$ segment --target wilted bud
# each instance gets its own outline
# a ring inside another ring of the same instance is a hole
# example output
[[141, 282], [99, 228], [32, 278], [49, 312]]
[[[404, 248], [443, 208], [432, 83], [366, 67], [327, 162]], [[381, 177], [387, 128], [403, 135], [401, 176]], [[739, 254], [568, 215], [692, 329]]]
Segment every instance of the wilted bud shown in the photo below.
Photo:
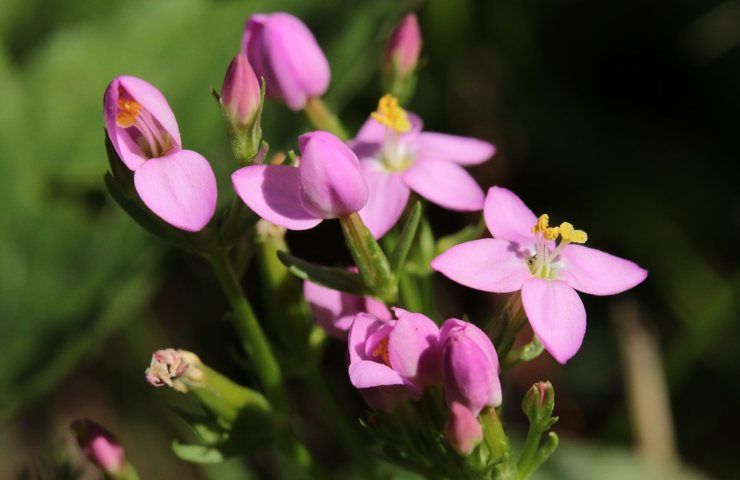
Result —
[[75, 436], [78, 444], [89, 461], [93, 463], [108, 475], [117, 475], [124, 471], [126, 467], [126, 463], [124, 451], [115, 436], [107, 430], [91, 420], [87, 419], [80, 419], [74, 421], [70, 427]]
[[306, 211], [313, 216], [326, 219], [344, 216], [362, 209], [367, 202], [369, 191], [357, 157], [344, 143], [332, 134], [322, 131], [315, 131], [300, 136], [298, 140], [301, 156], [298, 171], [298, 179], [301, 203]]
[[537, 382], [527, 391], [522, 402], [522, 409], [529, 419], [530, 423], [540, 428], [544, 431], [552, 425], [552, 415], [554, 408], [554, 390], [550, 382]]
[[160, 387], [166, 385], [173, 388], [178, 391], [186, 393], [190, 387], [203, 381], [202, 363], [198, 357], [194, 353], [183, 350], [170, 349], [159, 350], [153, 353], [150, 365], [145, 372], [145, 377], [147, 382], [156, 387]]
[[453, 402], [450, 406], [450, 413], [445, 428], [445, 436], [452, 447], [460, 454], [464, 456], [470, 455], [477, 445], [479, 445], [483, 438], [483, 430], [474, 413], [470, 411], [467, 407], [457, 402]]

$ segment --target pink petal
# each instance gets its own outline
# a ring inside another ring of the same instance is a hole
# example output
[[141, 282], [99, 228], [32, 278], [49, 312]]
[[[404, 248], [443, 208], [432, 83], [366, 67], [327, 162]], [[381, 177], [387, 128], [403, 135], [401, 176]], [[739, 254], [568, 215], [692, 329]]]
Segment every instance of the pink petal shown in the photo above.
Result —
[[[368, 118], [361, 127], [356, 136], [349, 144], [364, 143], [381, 145], [386, 141], [387, 127], [378, 122], [372, 118]], [[411, 124], [411, 129], [401, 135], [400, 141], [406, 142], [412, 138], [416, 138], [423, 127], [423, 122], [420, 117], [412, 113], [407, 112], [408, 119]]]
[[560, 278], [579, 291], [595, 295], [611, 295], [625, 291], [641, 283], [647, 276], [647, 271], [631, 261], [617, 257], [602, 251], [579, 245], [572, 244], [565, 247], [560, 255], [564, 265], [559, 272]]
[[421, 388], [433, 382], [439, 377], [438, 369], [439, 365], [436, 349], [439, 333], [439, 328], [430, 318], [418, 313], [403, 313], [398, 319], [388, 338], [388, 350], [391, 367], [413, 383]]
[[477, 445], [481, 443], [483, 436], [482, 428], [475, 414], [462, 404], [458, 402], [453, 402], [450, 406], [450, 413], [445, 426], [445, 436], [449, 442], [458, 453], [464, 456], [470, 455]]
[[385, 323], [366, 313], [360, 313], [356, 315], [348, 335], [348, 350], [350, 363], [354, 363], [359, 361], [368, 359], [372, 357], [365, 354], [365, 345], [369, 337], [379, 328]]
[[254, 165], [241, 168], [232, 174], [232, 183], [237, 193], [247, 206], [261, 217], [274, 224], [293, 230], [306, 230], [314, 227], [319, 224], [322, 220], [312, 216], [303, 207], [299, 199], [298, 176], [298, 168], [281, 165]]
[[403, 377], [397, 372], [384, 364], [368, 360], [363, 360], [349, 364], [349, 370], [350, 381], [354, 387], [362, 389], [381, 386], [402, 385], [406, 383]]
[[482, 163], [489, 159], [495, 154], [496, 150], [493, 144], [475, 138], [431, 132], [421, 132], [416, 141], [417, 149], [417, 158], [422, 159], [450, 161], [463, 165], [474, 165]]
[[147, 160], [137, 169], [134, 175], [135, 187], [143, 202], [157, 215], [170, 224], [180, 229], [193, 232], [199, 231], [207, 225], [215, 212], [217, 197], [217, 186], [215, 176], [208, 161], [195, 151], [180, 150], [162, 157]]
[[303, 109], [308, 98], [323, 95], [329, 86], [330, 78], [330, 71], [328, 61], [310, 30], [295, 16], [284, 13], [277, 13], [269, 16], [264, 25], [262, 44], [267, 53], [270, 64], [270, 68], [279, 86], [280, 95], [288, 107], [294, 110], [299, 110]]
[[487, 238], [459, 244], [449, 249], [434, 259], [431, 263], [431, 267], [456, 282], [468, 287], [490, 292], [503, 293], [513, 292], [520, 289], [524, 281], [531, 276], [524, 257], [517, 251], [515, 244], [503, 240]]
[[452, 162], [435, 160], [417, 160], [412, 167], [403, 173], [404, 180], [409, 187], [430, 201], [450, 210], [465, 211], [476, 211], [483, 209], [484, 196], [483, 191], [471, 175], [460, 166]]
[[364, 298], [328, 288], [306, 280], [304, 284], [304, 295], [315, 320], [326, 332], [335, 338], [346, 339], [348, 331], [356, 315], [364, 310], [365, 303]]
[[494, 406], [493, 401], [499, 401], [501, 396], [498, 375], [498, 371], [493, 369], [488, 358], [475, 341], [468, 337], [463, 329], [454, 329], [449, 333], [443, 348], [443, 371], [445, 390], [445, 395], [448, 405], [456, 401], [465, 405], [476, 415], [487, 405]]
[[363, 221], [376, 239], [385, 235], [396, 223], [401, 216], [408, 201], [410, 191], [400, 174], [383, 171], [379, 169], [376, 161], [364, 161], [362, 164], [369, 191], [368, 203], [358, 212]]
[[519, 244], [524, 249], [534, 245], [535, 239], [532, 229], [537, 221], [537, 216], [512, 192], [502, 187], [491, 187], [485, 199], [484, 216], [487, 227], [494, 237]]
[[535, 333], [545, 348], [559, 363], [564, 364], [578, 351], [582, 343], [586, 327], [586, 313], [582, 302], [575, 290], [565, 282], [557, 280], [547, 280], [533, 277], [526, 281], [522, 288], [522, 301], [526, 314]]

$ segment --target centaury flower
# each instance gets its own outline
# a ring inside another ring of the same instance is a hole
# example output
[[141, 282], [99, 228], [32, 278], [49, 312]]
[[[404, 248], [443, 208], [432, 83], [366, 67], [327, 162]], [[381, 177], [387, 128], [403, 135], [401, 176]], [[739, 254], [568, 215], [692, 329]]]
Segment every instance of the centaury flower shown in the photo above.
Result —
[[215, 212], [217, 196], [217, 188], [215, 176], [208, 161], [196, 152], [182, 149], [179, 129], [173, 113], [161, 92], [144, 80], [130, 76], [119, 76], [110, 83], [104, 95], [104, 115], [107, 134], [120, 159], [134, 174], [134, 185], [138, 194], [146, 206], [159, 217], [176, 228], [188, 231], [200, 231], [210, 220]]
[[360, 212], [362, 219], [376, 238], [383, 236], [397, 221], [402, 213], [412, 190], [432, 202], [450, 210], [463, 211], [477, 211], [483, 208], [484, 193], [472, 176], [466, 172], [463, 166], [479, 164], [489, 159], [495, 152], [495, 147], [487, 142], [472, 138], [432, 132], [422, 132], [422, 121], [416, 115], [406, 112], [391, 95], [386, 95], [380, 100], [378, 108], [365, 123], [356, 136], [349, 144], [360, 159], [370, 191], [368, 202]]
[[350, 366], [349, 373], [351, 382], [361, 393], [368, 405], [377, 410], [390, 411], [402, 400], [408, 396], [414, 399], [420, 398], [425, 387], [439, 381], [439, 353], [437, 348], [439, 329], [433, 321], [424, 315], [393, 308], [398, 320], [382, 321], [366, 313], [361, 313], [356, 316], [349, 333], [348, 342]]
[[512, 192], [503, 188], [491, 187], [485, 200], [484, 215], [487, 227], [494, 237], [463, 243], [446, 251], [432, 261], [431, 267], [462, 285], [489, 292], [506, 293], [520, 290], [524, 309], [534, 332], [547, 350], [558, 362], [565, 363], [578, 351], [584, 337], [586, 325], [586, 311], [576, 291], [596, 295], [612, 295], [629, 289], [644, 281], [647, 271], [632, 262], [582, 245], [587, 239], [587, 234], [565, 221], [557, 227], [549, 227], [549, 216], [545, 214], [538, 217]]
[[329, 86], [330, 72], [328, 61], [310, 30], [295, 16], [281, 12], [269, 14], [255, 14], [248, 19], [242, 42], [242, 50], [257, 74], [266, 79], [266, 92], [267, 96], [283, 100], [290, 109], [297, 111], [303, 109], [310, 98], [323, 96]]
[[252, 210], [267, 221], [291, 230], [305, 230], [315, 227], [324, 219], [338, 218], [360, 210], [367, 202], [368, 188], [356, 156], [343, 142], [328, 132], [316, 131], [299, 136], [298, 142], [301, 155], [298, 168], [285, 165], [253, 165], [241, 168], [232, 175], [232, 183], [237, 193]]

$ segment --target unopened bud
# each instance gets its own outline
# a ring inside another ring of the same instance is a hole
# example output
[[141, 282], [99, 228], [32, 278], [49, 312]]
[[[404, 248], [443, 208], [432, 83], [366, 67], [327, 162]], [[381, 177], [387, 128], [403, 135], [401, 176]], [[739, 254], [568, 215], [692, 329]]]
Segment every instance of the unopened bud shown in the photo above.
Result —
[[87, 419], [74, 420], [70, 428], [74, 434], [79, 445], [87, 459], [109, 475], [116, 475], [122, 472], [126, 467], [126, 463], [124, 451], [115, 436], [107, 430], [91, 420]]
[[185, 393], [193, 386], [202, 382], [204, 377], [202, 367], [203, 365], [198, 356], [191, 352], [183, 350], [168, 349], [160, 350], [153, 353], [150, 365], [145, 372], [145, 377], [147, 382], [156, 387], [160, 387], [166, 385], [173, 388], [178, 391]]
[[263, 93], [256, 75], [244, 54], [240, 53], [234, 57], [227, 71], [223, 82], [221, 95], [218, 99], [227, 124], [227, 129], [230, 139], [233, 153], [241, 165], [247, 165], [252, 163], [259, 150], [262, 134], [260, 120], [263, 101]]
[[531, 424], [540, 427], [543, 431], [550, 427], [554, 422], [552, 415], [554, 408], [554, 390], [551, 383], [547, 382], [537, 382], [528, 390], [522, 402], [522, 409], [529, 419]]
[[422, 39], [417, 17], [413, 14], [408, 14], [393, 31], [388, 41], [382, 67], [384, 86], [385, 90], [400, 99], [403, 104], [407, 102], [413, 92], [416, 82], [415, 72], [417, 67], [422, 44]]
[[445, 428], [445, 436], [452, 447], [460, 454], [464, 456], [470, 455], [483, 438], [483, 433], [482, 428], [475, 414], [462, 404], [454, 401], [450, 406], [450, 413]]

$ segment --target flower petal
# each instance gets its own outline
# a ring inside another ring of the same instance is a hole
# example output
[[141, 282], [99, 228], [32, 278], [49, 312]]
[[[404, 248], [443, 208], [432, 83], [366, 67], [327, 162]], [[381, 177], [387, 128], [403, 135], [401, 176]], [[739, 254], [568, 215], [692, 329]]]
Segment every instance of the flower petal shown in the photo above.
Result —
[[400, 385], [406, 384], [404, 378], [397, 372], [384, 364], [368, 360], [362, 360], [350, 364], [349, 369], [350, 380], [353, 386], [363, 389], [381, 386]]
[[370, 336], [379, 328], [385, 324], [367, 313], [360, 313], [356, 315], [348, 334], [348, 343], [349, 359], [350, 363], [356, 362], [370, 358], [365, 352], [365, 344]]
[[418, 313], [404, 312], [399, 317], [388, 338], [388, 346], [389, 358], [391, 367], [420, 388], [432, 383], [439, 378], [439, 363], [436, 349], [439, 333], [439, 329], [433, 321], [424, 315]]
[[304, 296], [317, 324], [333, 337], [344, 340], [356, 314], [364, 310], [365, 302], [363, 297], [349, 294], [328, 288], [306, 280], [304, 284]]
[[596, 295], [611, 295], [625, 291], [641, 283], [647, 276], [647, 271], [633, 262], [607, 253], [602, 251], [579, 245], [571, 244], [564, 248], [560, 255], [564, 265], [559, 272], [560, 278], [577, 290], [586, 293]]
[[535, 244], [535, 237], [531, 230], [537, 221], [537, 217], [514, 193], [507, 189], [495, 186], [490, 188], [485, 200], [484, 213], [485, 222], [489, 230], [494, 237], [516, 243], [525, 249]]
[[[381, 145], [385, 142], [388, 128], [372, 118], [368, 118], [361, 127], [354, 139], [349, 142], [353, 149], [355, 144], [361, 143]], [[408, 119], [411, 125], [411, 130], [400, 135], [400, 141], [405, 142], [417, 136], [423, 127], [423, 122], [420, 117], [412, 113], [407, 112]]]
[[207, 225], [215, 212], [217, 197], [217, 184], [212, 168], [205, 158], [196, 152], [187, 150], [180, 150], [165, 156], [147, 160], [135, 171], [134, 178], [135, 187], [142, 200], [156, 215], [177, 228], [194, 232], [199, 231]]
[[565, 282], [557, 280], [547, 280], [539, 278], [531, 278], [524, 283], [522, 290], [522, 301], [526, 314], [535, 333], [545, 348], [559, 363], [564, 364], [578, 351], [582, 343], [586, 327], [586, 313], [583, 304], [576, 291]]
[[503, 240], [487, 238], [464, 243], [454, 246], [432, 260], [431, 267], [456, 282], [468, 287], [489, 292], [504, 293], [512, 292], [520, 289], [524, 281], [531, 276], [524, 257], [516, 250], [516, 245]]
[[304, 230], [312, 228], [319, 224], [322, 220], [312, 216], [304, 209], [299, 199], [298, 168], [282, 165], [252, 165], [240, 169], [232, 174], [232, 183], [237, 193], [247, 206], [261, 217], [277, 225], [293, 230]]
[[401, 216], [408, 201], [410, 191], [400, 174], [383, 171], [377, 168], [377, 162], [365, 160], [362, 164], [369, 191], [368, 203], [358, 212], [363, 221], [376, 239], [381, 238], [393, 227]]
[[416, 141], [417, 147], [417, 158], [422, 159], [450, 161], [463, 165], [474, 165], [482, 163], [489, 159], [495, 154], [496, 150], [494, 145], [488, 142], [474, 138], [433, 132], [422, 132], [418, 137]]
[[483, 191], [470, 174], [464, 170], [461, 166], [451, 162], [435, 160], [417, 160], [403, 175], [404, 180], [409, 187], [430, 201], [450, 210], [465, 211], [476, 211], [483, 209], [484, 196]]

